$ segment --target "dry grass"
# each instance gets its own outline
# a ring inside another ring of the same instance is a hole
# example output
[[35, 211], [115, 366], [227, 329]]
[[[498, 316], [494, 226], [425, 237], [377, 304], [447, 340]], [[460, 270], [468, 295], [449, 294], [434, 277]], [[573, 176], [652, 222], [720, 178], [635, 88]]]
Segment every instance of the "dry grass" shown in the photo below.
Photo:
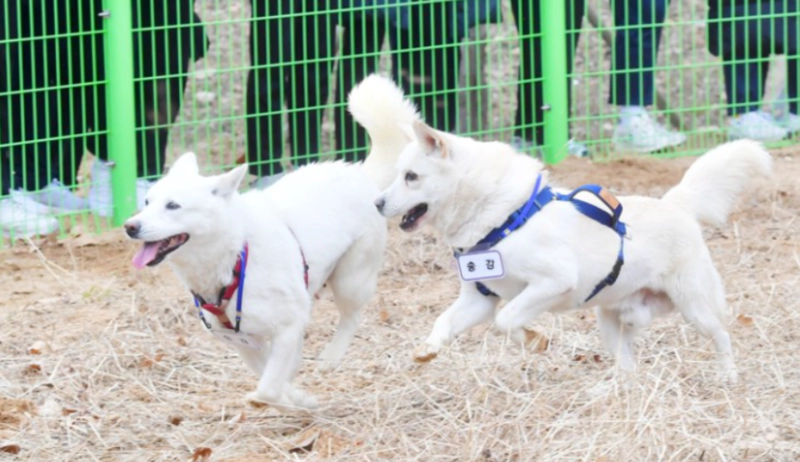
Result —
[[[676, 315], [657, 321], [639, 340], [638, 372], [629, 376], [618, 375], [599, 338], [591, 311], [541, 317], [536, 326], [553, 341], [544, 354], [521, 351], [488, 328], [474, 329], [429, 365], [413, 364], [410, 351], [427, 334], [437, 314], [454, 299], [458, 285], [447, 248], [428, 232], [408, 235], [393, 231], [380, 287], [341, 369], [327, 374], [315, 371], [313, 357], [331, 335], [336, 313], [329, 300], [320, 301], [306, 340], [305, 362], [296, 382], [319, 396], [324, 408], [311, 415], [283, 415], [272, 409], [254, 409], [243, 404], [243, 396], [255, 386], [257, 380], [228, 347], [204, 332], [187, 295], [167, 267], [135, 273], [129, 263], [134, 247], [115, 232], [60, 241], [26, 242], [0, 252], [0, 285], [6, 288], [0, 313], [0, 459], [33, 461], [84, 460], [133, 461], [202, 459], [202, 448], [210, 448], [213, 461], [322, 460], [446, 460], [450, 461], [611, 460], [795, 460], [800, 457], [800, 366], [795, 347], [800, 340], [798, 222], [800, 155], [776, 154], [777, 178], [759, 183], [726, 228], [708, 232], [709, 246], [726, 283], [730, 305], [739, 318], [730, 326], [742, 382], [730, 387], [719, 385], [710, 361], [714, 348]], [[677, 180], [691, 160], [629, 159], [601, 165], [573, 159], [553, 169], [556, 181], [571, 187], [591, 180], [628, 193], [660, 194]]]

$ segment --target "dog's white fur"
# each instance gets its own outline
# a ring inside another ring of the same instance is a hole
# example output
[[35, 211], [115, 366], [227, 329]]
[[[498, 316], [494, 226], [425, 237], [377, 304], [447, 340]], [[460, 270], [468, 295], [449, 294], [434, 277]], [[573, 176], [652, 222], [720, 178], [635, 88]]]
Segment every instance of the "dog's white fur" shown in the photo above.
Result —
[[[506, 277], [484, 282], [500, 298], [481, 295], [473, 283], [463, 283], [458, 298], [436, 321], [430, 336], [415, 351], [416, 360], [429, 360], [463, 331], [492, 319], [501, 298], [509, 303], [495, 315], [495, 325], [517, 342], [526, 342], [524, 327], [542, 313], [597, 306], [598, 327], [606, 347], [616, 354], [621, 368], [634, 369], [634, 333], [647, 325], [655, 316], [676, 309], [705, 336], [713, 340], [727, 379], [737, 379], [730, 339], [724, 323], [728, 312], [722, 281], [715, 268], [701, 232], [700, 221], [716, 225], [724, 223], [736, 199], [751, 177], [771, 174], [771, 157], [758, 143], [744, 140], [721, 145], [695, 161], [680, 183], [660, 199], [636, 196], [618, 197], [625, 208], [621, 218], [628, 228], [624, 251], [625, 263], [615, 284], [604, 289], [587, 304], [584, 300], [613, 267], [621, 241], [614, 231], [582, 215], [568, 202], [557, 201], [548, 205], [495, 247], [502, 255]], [[420, 219], [440, 231], [452, 247], [469, 249], [525, 202], [533, 190], [537, 175], [541, 174], [545, 185], [549, 177], [538, 160], [514, 151], [510, 146], [497, 142], [481, 142], [437, 131], [420, 122], [413, 124], [414, 141], [407, 145], [398, 162], [398, 177], [379, 199], [386, 217], [404, 214], [422, 202], [428, 204], [428, 212]]]
[[[236, 191], [248, 172], [246, 164], [219, 176], [204, 177], [200, 175], [195, 155], [189, 152], [178, 159], [165, 177], [152, 186], [147, 195], [147, 206], [126, 224], [138, 228], [137, 240], [157, 241], [182, 233], [189, 233], [190, 239], [164, 259], [188, 288], [209, 301], [216, 301], [220, 290], [232, 281], [232, 268], [245, 242], [250, 247], [243, 298], [242, 332], [249, 334], [262, 347], [259, 351], [237, 346], [240, 356], [260, 378], [256, 391], [248, 395], [248, 400], [266, 403], [282, 408], [315, 408], [318, 401], [312, 396], [290, 384], [301, 363], [303, 339], [312, 308], [312, 298], [326, 283], [332, 291], [341, 318], [331, 341], [319, 356], [322, 365], [333, 366], [339, 363], [352, 340], [360, 318], [360, 311], [374, 293], [386, 243], [386, 221], [376, 210], [373, 202], [394, 175], [394, 165], [404, 144], [396, 145], [396, 139], [376, 137], [384, 142], [381, 148], [373, 150], [364, 165], [332, 162], [309, 165], [288, 175], [266, 190], [240, 194]], [[409, 123], [417, 118], [417, 112], [390, 80], [372, 75], [351, 92], [350, 108], [356, 117]], [[301, 248], [309, 268], [309, 288], [305, 286]], [[235, 294], [226, 312], [231, 321], [235, 318]], [[206, 313], [213, 329], [225, 330], [213, 315]], [[181, 208], [170, 210], [165, 206], [172, 201]], [[379, 134], [381, 126], [371, 126]]]

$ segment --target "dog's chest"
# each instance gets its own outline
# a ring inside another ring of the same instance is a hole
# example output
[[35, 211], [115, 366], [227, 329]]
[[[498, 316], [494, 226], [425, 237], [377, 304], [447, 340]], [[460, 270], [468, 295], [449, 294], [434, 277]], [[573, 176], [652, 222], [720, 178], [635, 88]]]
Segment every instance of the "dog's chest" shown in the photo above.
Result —
[[204, 274], [189, 274], [182, 277], [185, 285], [193, 295], [199, 296], [204, 300], [211, 303], [217, 303], [221, 294], [231, 282], [233, 278], [232, 274], [228, 273], [222, 274], [215, 274], [211, 271]]

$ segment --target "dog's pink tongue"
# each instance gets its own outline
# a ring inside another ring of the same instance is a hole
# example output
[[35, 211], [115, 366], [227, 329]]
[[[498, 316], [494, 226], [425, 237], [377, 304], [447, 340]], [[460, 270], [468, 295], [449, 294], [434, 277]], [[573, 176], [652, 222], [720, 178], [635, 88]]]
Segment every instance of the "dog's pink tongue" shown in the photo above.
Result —
[[154, 260], [158, 252], [159, 243], [145, 243], [132, 259], [132, 263], [136, 268], [141, 269], [145, 267], [149, 263]]

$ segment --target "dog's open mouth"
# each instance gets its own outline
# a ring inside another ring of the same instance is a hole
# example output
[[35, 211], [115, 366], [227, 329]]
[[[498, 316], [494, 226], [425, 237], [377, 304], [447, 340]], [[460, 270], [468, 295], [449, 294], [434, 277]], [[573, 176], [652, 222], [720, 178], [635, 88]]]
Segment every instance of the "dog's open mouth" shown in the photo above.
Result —
[[167, 255], [176, 250], [189, 240], [189, 235], [186, 233], [181, 233], [162, 240], [149, 242], [145, 242], [133, 258], [132, 263], [135, 267], [140, 269], [146, 266], [154, 266], [160, 263]]
[[419, 224], [420, 220], [426, 213], [428, 209], [428, 205], [425, 202], [414, 207], [410, 210], [403, 216], [400, 224], [400, 228], [405, 231], [411, 231], [417, 228]]

